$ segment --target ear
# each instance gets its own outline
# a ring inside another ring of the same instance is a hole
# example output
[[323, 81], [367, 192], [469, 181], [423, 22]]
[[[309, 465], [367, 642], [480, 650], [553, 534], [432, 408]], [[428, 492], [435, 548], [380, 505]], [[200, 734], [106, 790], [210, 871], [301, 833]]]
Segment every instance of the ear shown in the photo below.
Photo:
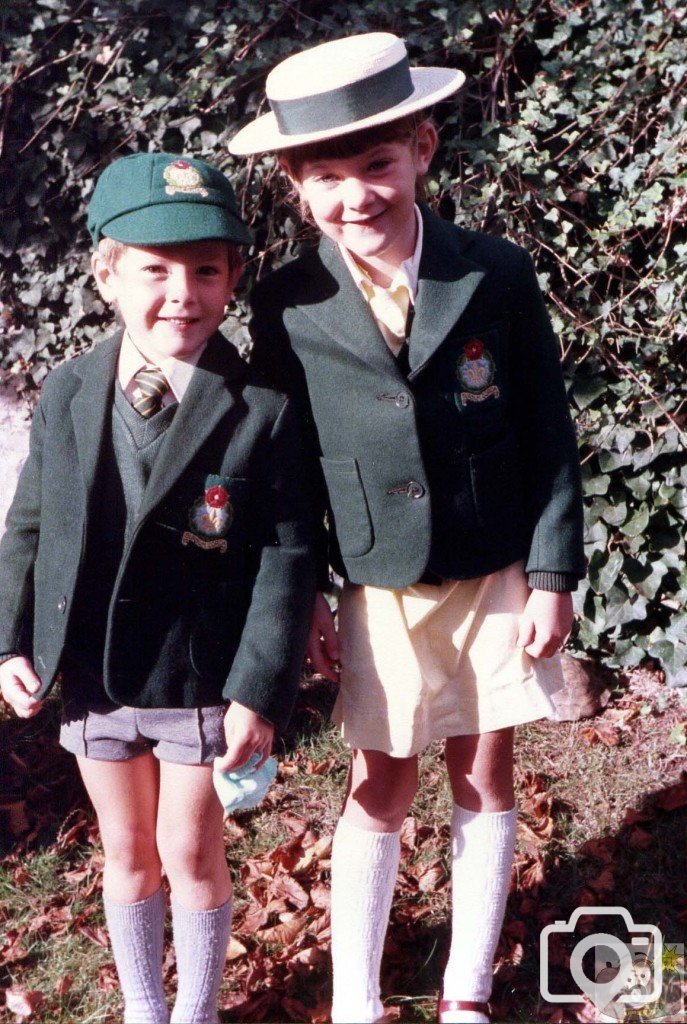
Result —
[[227, 287], [226, 302], [229, 303], [233, 298], [235, 289], [238, 282], [242, 275], [245, 268], [243, 262], [230, 271], [230, 274]]
[[417, 171], [420, 175], [427, 173], [438, 144], [438, 133], [433, 123], [429, 120], [421, 123], [417, 129]]
[[91, 255], [91, 266], [98, 290], [101, 296], [106, 303], [112, 303], [116, 298], [112, 280], [114, 274], [114, 270], [97, 250]]
[[280, 170], [287, 178], [292, 186], [300, 195], [301, 189], [301, 184], [294, 174], [293, 169], [289, 163], [288, 159], [283, 154], [277, 157], [277, 162]]

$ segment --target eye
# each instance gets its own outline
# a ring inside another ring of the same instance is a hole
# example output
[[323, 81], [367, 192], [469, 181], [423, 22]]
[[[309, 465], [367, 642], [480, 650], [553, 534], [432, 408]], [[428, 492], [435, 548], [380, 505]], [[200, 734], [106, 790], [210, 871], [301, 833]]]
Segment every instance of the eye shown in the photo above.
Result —
[[166, 274], [166, 266], [159, 264], [149, 264], [142, 268], [143, 273], [158, 276]]
[[393, 162], [391, 158], [387, 157], [379, 157], [371, 162], [369, 166], [369, 171], [382, 171], [387, 169]]
[[322, 173], [315, 175], [313, 180], [318, 183], [327, 185], [336, 182], [336, 176], [331, 172], [322, 172]]
[[213, 277], [218, 276], [221, 272], [218, 266], [207, 264], [209, 265], [203, 265], [199, 267], [196, 272], [198, 276], [207, 277]]

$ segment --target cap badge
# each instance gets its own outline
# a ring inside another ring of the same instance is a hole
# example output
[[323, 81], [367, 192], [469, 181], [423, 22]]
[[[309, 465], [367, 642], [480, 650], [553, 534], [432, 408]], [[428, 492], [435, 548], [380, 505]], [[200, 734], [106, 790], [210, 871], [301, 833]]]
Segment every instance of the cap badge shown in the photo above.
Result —
[[178, 159], [168, 164], [163, 171], [163, 176], [167, 184], [165, 191], [171, 197], [177, 193], [199, 195], [206, 197], [209, 193], [203, 186], [203, 178], [201, 172], [186, 160]]
[[493, 383], [495, 372], [495, 367], [493, 357], [481, 339], [475, 337], [467, 342], [461, 355], [456, 362], [455, 372], [462, 389], [455, 392], [456, 405], [464, 407], [468, 402], [480, 402], [490, 398], [497, 398], [501, 395], [498, 386]]
[[227, 549], [226, 535], [229, 531], [233, 518], [233, 511], [228, 490], [220, 484], [214, 484], [205, 489], [204, 495], [195, 501], [189, 512], [189, 522], [190, 530], [185, 531], [182, 537], [182, 543], [185, 547], [190, 543], [207, 550], [217, 548], [224, 554]]

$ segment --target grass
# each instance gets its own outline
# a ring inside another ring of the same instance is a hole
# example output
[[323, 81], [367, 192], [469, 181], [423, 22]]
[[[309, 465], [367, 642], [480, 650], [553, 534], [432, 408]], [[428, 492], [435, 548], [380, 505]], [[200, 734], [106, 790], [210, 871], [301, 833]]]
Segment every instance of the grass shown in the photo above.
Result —
[[[687, 707], [677, 691], [667, 690], [651, 672], [639, 672], [617, 684], [607, 708], [596, 718], [575, 723], [536, 722], [518, 730], [517, 752], [520, 823], [515, 878], [499, 953], [494, 991], [496, 1020], [543, 1020], [547, 1012], [538, 995], [538, 936], [543, 923], [568, 916], [574, 907], [589, 902], [627, 906], [637, 920], [658, 924], [667, 939], [684, 942], [687, 929], [684, 859], [687, 836], [687, 800], [676, 787], [686, 760], [678, 726], [687, 716]], [[0, 717], [0, 764], [6, 788], [0, 807], [5, 856], [0, 875], [0, 987], [41, 993], [42, 1003], [27, 1020], [55, 1024], [90, 1021], [110, 1024], [121, 1019], [120, 998], [108, 949], [104, 947], [99, 892], [102, 861], [96, 830], [71, 758], [57, 746], [57, 701], [51, 701], [48, 711], [30, 722]], [[255, 898], [244, 868], [250, 862], [268, 866], [271, 852], [305, 831], [304, 846], [333, 832], [346, 780], [346, 755], [336, 731], [326, 723], [334, 688], [321, 680], [304, 683], [295, 721], [280, 746], [281, 775], [262, 808], [226, 823], [227, 853], [236, 881], [237, 936], [248, 950], [227, 965], [223, 997], [227, 1003], [245, 991], [273, 1000], [223, 1014], [223, 1020], [287, 1020], [281, 995], [326, 1009], [329, 967], [316, 953], [318, 927], [326, 940], [326, 910], [318, 911], [309, 920], [314, 934], [299, 937], [292, 947], [265, 946], [254, 933], [240, 931], [244, 914]], [[411, 812], [417, 828], [409, 827], [385, 957], [383, 985], [387, 1008], [396, 1008], [404, 1021], [431, 1021], [449, 938], [447, 917], [450, 798], [439, 745], [432, 745], [421, 758], [421, 786]], [[298, 878], [303, 887], [327, 885], [327, 856]], [[21, 1018], [6, 1006], [0, 1020], [15, 1021]], [[170, 952], [166, 961], [168, 979], [173, 980], [174, 963]]]

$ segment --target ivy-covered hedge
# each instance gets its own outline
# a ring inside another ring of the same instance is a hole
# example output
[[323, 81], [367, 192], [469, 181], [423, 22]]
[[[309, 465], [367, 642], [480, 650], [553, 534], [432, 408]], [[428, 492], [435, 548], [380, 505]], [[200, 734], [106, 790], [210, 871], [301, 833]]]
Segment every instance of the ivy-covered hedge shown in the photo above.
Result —
[[[326, 3], [319, 0], [128, 0], [5, 0], [0, 13], [2, 212], [0, 221], [2, 366], [26, 392], [37, 389], [51, 364], [90, 345], [108, 318], [90, 283], [84, 208], [97, 174], [115, 156], [146, 148], [191, 152], [217, 163], [234, 177], [256, 237], [246, 282], [292, 253], [301, 231], [279, 191], [272, 159], [235, 164], [225, 151], [228, 137], [261, 107], [265, 71], [295, 49], [350, 32], [385, 28], [405, 37], [414, 62], [459, 65], [469, 76], [460, 98], [437, 109], [443, 143], [428, 187], [442, 215], [487, 232], [506, 233], [532, 250], [560, 337], [577, 425], [585, 480], [589, 577], [576, 598], [583, 617], [575, 643], [581, 649], [599, 652], [609, 665], [630, 667], [648, 656], [661, 663], [671, 684], [687, 684], [687, 571], [685, 564], [687, 505], [687, 311], [684, 298], [687, 281], [687, 16], [683, 0], [492, 0]], [[235, 340], [246, 338], [241, 303]]]

